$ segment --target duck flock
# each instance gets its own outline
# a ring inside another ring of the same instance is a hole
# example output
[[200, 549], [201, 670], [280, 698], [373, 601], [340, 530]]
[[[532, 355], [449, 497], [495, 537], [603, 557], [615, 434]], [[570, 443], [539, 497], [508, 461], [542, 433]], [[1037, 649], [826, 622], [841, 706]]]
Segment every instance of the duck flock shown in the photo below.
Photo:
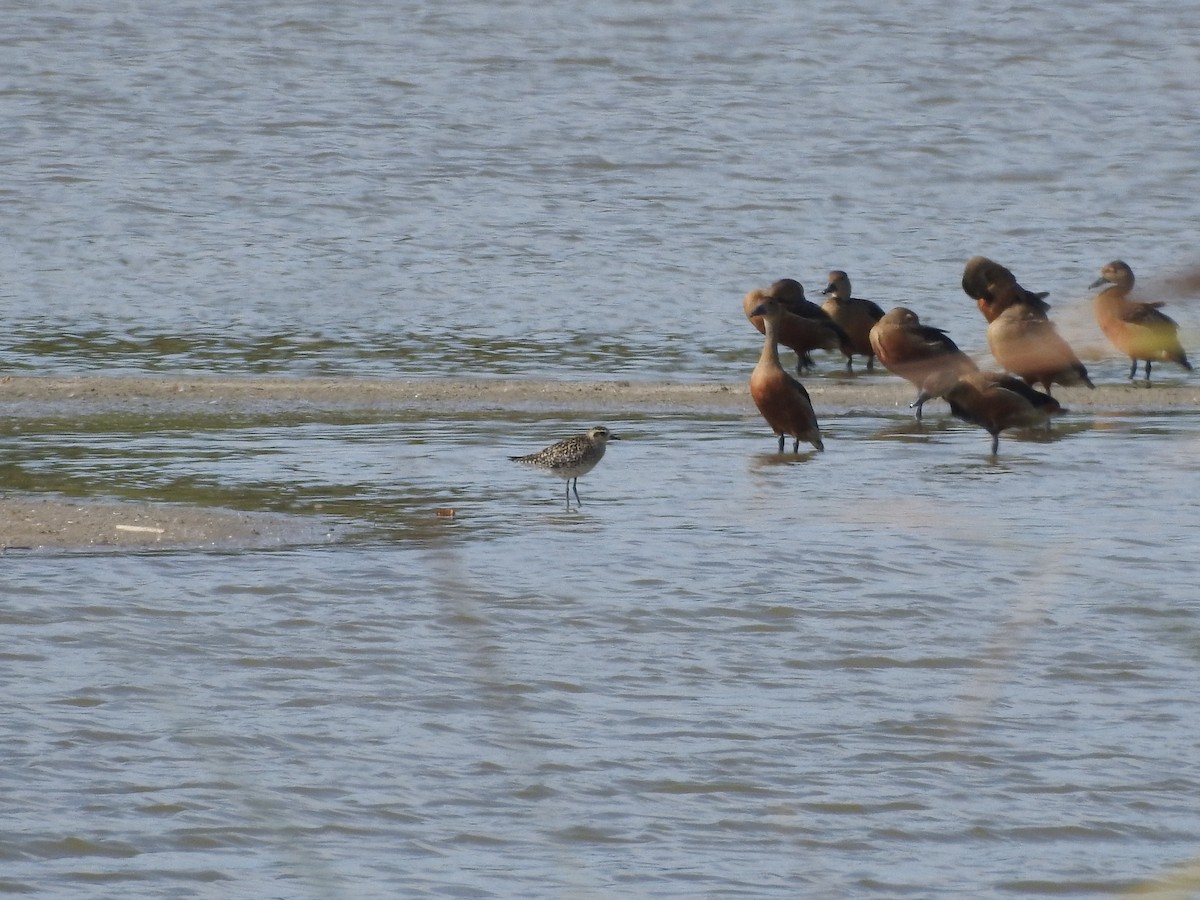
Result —
[[[750, 379], [750, 395], [784, 451], [787, 437], [793, 438], [793, 454], [802, 441], [824, 451], [819, 424], [806, 388], [780, 365], [780, 343], [796, 351], [798, 375], [813, 367], [813, 350], [841, 351], [851, 371], [854, 355], [865, 357], [868, 372], [877, 360], [891, 372], [911, 382], [919, 391], [912, 405], [920, 420], [923, 404], [934, 397], [946, 400], [955, 416], [989, 431], [993, 456], [998, 453], [999, 435], [1006, 429], [1049, 425], [1050, 417], [1064, 411], [1051, 392], [1052, 384], [1094, 386], [1086, 369], [1050, 319], [1046, 293], [1031, 292], [1020, 285], [1010, 270], [986, 257], [974, 256], [965, 266], [961, 284], [987, 321], [987, 338], [992, 353], [1005, 371], [982, 371], [943, 330], [922, 323], [916, 313], [903, 306], [886, 312], [872, 301], [853, 297], [849, 277], [841, 269], [830, 272], [822, 306], [806, 299], [801, 283], [785, 278], [766, 288], [749, 291], [742, 304], [747, 318], [765, 337], [762, 353]], [[1178, 337], [1178, 324], [1159, 309], [1164, 304], [1131, 299], [1135, 276], [1126, 262], [1114, 261], [1105, 266], [1092, 288], [1104, 287], [1092, 300], [1099, 327], [1118, 350], [1131, 358], [1130, 379], [1136, 376], [1138, 361], [1144, 361], [1147, 385], [1153, 361], [1170, 361], [1192, 370]], [[603, 459], [608, 441], [620, 439], [603, 426], [529, 454], [509, 457], [565, 480], [568, 509], [572, 488], [579, 503], [577, 480]]]
[[[765, 337], [762, 353], [749, 381], [752, 399], [778, 438], [780, 453], [791, 436], [795, 453], [802, 440], [823, 451], [819, 425], [805, 386], [781, 367], [778, 348], [782, 344], [796, 351], [798, 375], [812, 367], [812, 350], [842, 351], [849, 371], [855, 355], [865, 357], [868, 372], [876, 359], [891, 372], [911, 382], [919, 391], [912, 405], [919, 420], [923, 404], [934, 397], [944, 399], [956, 417], [986, 429], [992, 438], [992, 455], [998, 454], [999, 434], [1006, 429], [1049, 425], [1049, 417], [1064, 411], [1051, 392], [1052, 384], [1093, 386], [1086, 369], [1050, 320], [1046, 293], [1031, 292], [1020, 285], [1009, 268], [978, 255], [965, 264], [961, 285], [987, 321], [987, 339], [994, 358], [1006, 371], [982, 371], [943, 330], [921, 323], [916, 313], [902, 306], [886, 312], [872, 301], [853, 297], [847, 273], [837, 270], [830, 272], [822, 306], [806, 299], [801, 283], [787, 278], [745, 294], [743, 312]], [[1126, 262], [1114, 261], [1105, 266], [1092, 288], [1104, 287], [1092, 300], [1098, 326], [1117, 349], [1131, 359], [1130, 379], [1135, 377], [1139, 360], [1145, 362], [1145, 381], [1149, 384], [1152, 361], [1169, 361], [1193, 369], [1179, 340], [1177, 323], [1159, 309], [1164, 304], [1131, 299], [1135, 276]]]

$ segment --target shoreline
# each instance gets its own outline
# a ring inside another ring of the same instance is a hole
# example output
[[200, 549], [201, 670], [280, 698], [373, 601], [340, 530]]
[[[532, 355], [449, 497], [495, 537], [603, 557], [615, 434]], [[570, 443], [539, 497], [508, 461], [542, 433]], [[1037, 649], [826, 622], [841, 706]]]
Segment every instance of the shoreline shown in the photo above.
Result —
[[[565, 413], [654, 413], [757, 415], [745, 383], [674, 383], [621, 380], [576, 382], [505, 379], [446, 380], [301, 377], [8, 376], [0, 378], [0, 415], [10, 422], [81, 418], [116, 414], [153, 416], [180, 414], [260, 416], [267, 419], [298, 413], [306, 416], [426, 412], [440, 415], [502, 410]], [[328, 542], [337, 538], [329, 521], [317, 518], [152, 503], [23, 494], [0, 497], [0, 553], [49, 551], [242, 550]], [[908, 415], [915, 391], [908, 383], [888, 374], [813, 377], [804, 380], [819, 415], [833, 416], [867, 412]], [[1070, 411], [1116, 414], [1200, 410], [1200, 381], [1147, 386], [1136, 384], [1099, 384], [1095, 390], [1062, 387], [1054, 392]]]
[[[121, 411], [204, 411], [248, 414], [322, 410], [339, 411], [425, 410], [447, 412], [493, 409], [579, 411], [630, 409], [694, 411], [735, 410], [754, 412], [746, 381], [701, 383], [618, 380], [572, 382], [517, 379], [390, 379], [321, 377], [42, 376], [8, 375], [0, 379], [0, 416], [29, 419], [69, 411], [75, 415]], [[1146, 387], [1142, 382], [1099, 384], [1095, 389], [1055, 387], [1055, 394], [1069, 409], [1106, 410], [1115, 412], [1200, 409], [1200, 382], [1172, 380]], [[909, 383], [887, 374], [812, 377], [803, 380], [817, 410], [833, 414], [865, 409], [906, 409], [917, 393]]]

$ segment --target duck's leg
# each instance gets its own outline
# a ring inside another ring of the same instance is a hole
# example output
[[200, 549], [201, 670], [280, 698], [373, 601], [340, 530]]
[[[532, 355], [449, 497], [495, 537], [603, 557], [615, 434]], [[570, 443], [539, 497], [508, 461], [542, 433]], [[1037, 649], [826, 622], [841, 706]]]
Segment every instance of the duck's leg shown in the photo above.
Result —
[[914, 402], [910, 404], [910, 408], [915, 409], [916, 418], [918, 422], [922, 420], [922, 411], [924, 403], [931, 398], [922, 389]]

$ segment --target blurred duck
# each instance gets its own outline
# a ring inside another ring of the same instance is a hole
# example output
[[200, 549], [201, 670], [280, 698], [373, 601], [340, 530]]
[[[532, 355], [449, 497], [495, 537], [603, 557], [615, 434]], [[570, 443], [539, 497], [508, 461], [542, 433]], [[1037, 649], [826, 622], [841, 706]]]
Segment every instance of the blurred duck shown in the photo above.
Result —
[[992, 354], [1001, 366], [1030, 385], [1041, 384], [1044, 391], [1050, 393], [1052, 382], [1068, 386], [1083, 384], [1090, 388], [1094, 388], [1086, 369], [1050, 320], [1025, 304], [1012, 304], [991, 320], [987, 328], [987, 338]]
[[866, 371], [873, 371], [875, 354], [870, 343], [870, 332], [875, 323], [884, 316], [884, 311], [880, 306], [869, 300], [852, 297], [851, 286], [847, 273], [841, 270], [829, 271], [827, 287], [821, 293], [829, 297], [821, 307], [848, 336], [853, 353], [847, 355], [846, 370], [851, 371], [853, 354], [866, 356]]
[[991, 454], [997, 456], [1000, 433], [1006, 429], [1048, 426], [1049, 416], [1062, 413], [1063, 409], [1053, 397], [1039, 391], [1017, 378], [1003, 373], [975, 371], [961, 375], [944, 396], [955, 416], [967, 422], [984, 428], [992, 437]]
[[1101, 277], [1089, 286], [1093, 289], [1105, 285], [1104, 289], [1093, 298], [1093, 309], [1099, 327], [1117, 349], [1131, 358], [1130, 380], [1136, 376], [1138, 360], [1145, 360], [1145, 379], [1149, 384], [1152, 360], [1176, 362], [1190, 371], [1192, 367], [1178, 338], [1178, 323], [1159, 310], [1164, 304], [1160, 302], [1140, 302], [1129, 298], [1134, 284], [1134, 274], [1126, 263], [1118, 260], [1108, 263], [1101, 271]]
[[979, 309], [989, 324], [1006, 309], [1017, 304], [1043, 318], [1047, 318], [1049, 307], [1045, 300], [1049, 292], [1031, 292], [1021, 286], [1008, 268], [983, 256], [973, 256], [965, 265], [961, 282], [964, 292], [975, 300]]
[[793, 279], [781, 279], [765, 289], [755, 289], [744, 295], [743, 306], [746, 316], [760, 333], [765, 333], [765, 324], [761, 315], [756, 315], [753, 310], [768, 300], [776, 300], [784, 311], [778, 327], [778, 341], [797, 353], [797, 373], [802, 372], [815, 366], [809, 352], [816, 350], [842, 351], [848, 355], [852, 352], [849, 338], [825, 310], [805, 297], [803, 286]]
[[779, 332], [787, 314], [784, 306], [778, 299], [770, 298], [750, 311], [764, 322], [765, 340], [760, 358], [750, 378], [750, 390], [752, 398], [763, 417], [778, 437], [779, 452], [784, 452], [785, 438], [790, 435], [794, 438], [793, 452], [797, 452], [801, 440], [808, 442], [820, 452], [824, 449], [816, 416], [806, 389], [781, 367], [778, 352]]
[[912, 406], [916, 411], [917, 420], [921, 418], [923, 405], [930, 399], [943, 396], [961, 375], [977, 371], [977, 366], [954, 342], [943, 330], [920, 324], [918, 315], [904, 307], [894, 307], [875, 324], [870, 333], [870, 343], [880, 362], [890, 371], [914, 384], [920, 391]]

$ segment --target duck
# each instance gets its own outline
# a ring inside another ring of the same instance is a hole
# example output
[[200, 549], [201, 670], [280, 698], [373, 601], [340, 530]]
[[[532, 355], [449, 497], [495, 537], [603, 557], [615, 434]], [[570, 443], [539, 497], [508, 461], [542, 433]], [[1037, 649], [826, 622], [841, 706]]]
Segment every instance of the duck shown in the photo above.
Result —
[[759, 411], [778, 438], [779, 453], [784, 452], [786, 436], [794, 437], [793, 453], [798, 452], [800, 442], [805, 441], [821, 452], [824, 447], [817, 418], [807, 391], [802, 384], [783, 369], [778, 354], [779, 333], [788, 313], [782, 301], [772, 297], [761, 303], [750, 312], [763, 321], [765, 338], [760, 358], [750, 377], [750, 393]]
[[943, 396], [959, 376], [979, 370], [976, 364], [957, 345], [944, 330], [921, 324], [918, 314], [903, 306], [888, 311], [873, 327], [870, 333], [870, 342], [876, 356], [884, 367], [915, 385], [919, 391], [916, 401], [911, 405], [916, 411], [916, 418], [921, 420], [923, 404], [933, 398]]
[[846, 369], [851, 372], [854, 353], [866, 357], [866, 371], [871, 372], [874, 366], [875, 354], [870, 343], [870, 332], [875, 323], [884, 316], [884, 310], [873, 301], [853, 297], [850, 279], [844, 270], [833, 270], [828, 273], [828, 282], [822, 294], [829, 297], [821, 307], [846, 334], [853, 352], [847, 355]]
[[1022, 306], [1043, 318], [1047, 318], [1050, 306], [1045, 299], [1050, 293], [1029, 291], [1018, 283], [1012, 271], [1006, 267], [984, 256], [977, 255], [970, 258], [965, 265], [961, 281], [962, 288], [967, 295], [975, 300], [986, 321], [990, 323], [1006, 309], [1014, 305]]
[[1049, 395], [1053, 382], [1066, 386], [1085, 385], [1089, 388], [1095, 388], [1085, 368], [1067, 342], [1059, 334], [1053, 322], [1028, 304], [1016, 303], [1006, 307], [990, 321], [987, 327], [987, 340], [993, 356], [999, 365], [1031, 386], [1040, 384], [1043, 391]]
[[1049, 425], [1049, 417], [1065, 412], [1055, 398], [1032, 387], [1009, 373], [976, 371], [961, 374], [944, 394], [953, 415], [964, 421], [984, 428], [992, 436], [991, 453], [993, 457], [998, 456], [999, 438], [1002, 431], [1012, 428], [1025, 428]]
[[1160, 310], [1164, 303], [1137, 301], [1130, 298], [1135, 280], [1131, 267], [1123, 261], [1115, 260], [1102, 267], [1100, 278], [1090, 285], [1091, 289], [1104, 287], [1093, 299], [1093, 310], [1097, 323], [1110, 342], [1121, 352], [1131, 358], [1130, 380], [1135, 378], [1139, 360], [1145, 361], [1145, 382], [1150, 383], [1152, 361], [1173, 361], [1189, 371], [1193, 369], [1178, 337], [1178, 324]]
[[765, 334], [765, 324], [762, 318], [753, 312], [758, 306], [771, 299], [778, 301], [784, 310], [778, 329], [779, 342], [797, 353], [797, 373], [801, 374], [815, 365], [810, 354], [813, 350], [841, 351], [846, 354], [850, 347], [849, 337], [824, 309], [806, 298], [802, 284], [794, 279], [786, 278], [772, 283], [768, 288], [751, 290], [743, 297], [743, 309], [746, 316], [759, 332]]

